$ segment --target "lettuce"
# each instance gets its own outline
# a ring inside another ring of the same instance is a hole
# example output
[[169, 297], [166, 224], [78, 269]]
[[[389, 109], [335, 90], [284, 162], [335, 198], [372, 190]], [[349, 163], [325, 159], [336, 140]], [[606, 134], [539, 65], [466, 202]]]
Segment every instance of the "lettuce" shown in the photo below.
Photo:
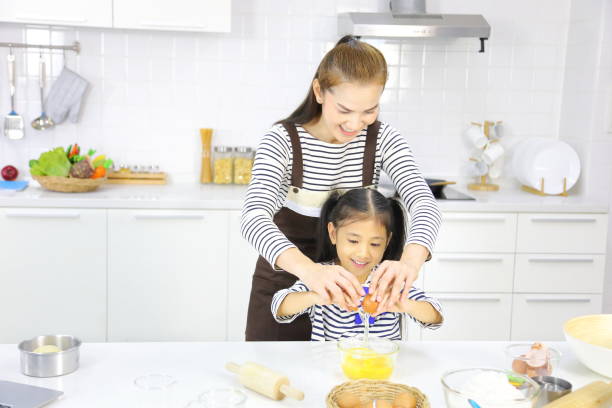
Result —
[[41, 154], [38, 160], [30, 160], [30, 172], [32, 175], [47, 176], [54, 176], [67, 177], [71, 168], [71, 164], [67, 157], [65, 151], [61, 146], [50, 151]]

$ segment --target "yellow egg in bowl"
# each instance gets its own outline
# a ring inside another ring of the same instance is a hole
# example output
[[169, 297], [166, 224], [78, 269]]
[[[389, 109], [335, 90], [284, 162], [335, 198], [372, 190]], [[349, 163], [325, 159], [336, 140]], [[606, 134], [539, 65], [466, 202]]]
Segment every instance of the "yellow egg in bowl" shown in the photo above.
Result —
[[566, 340], [575, 354], [582, 363], [592, 370], [604, 376], [612, 378], [612, 314], [598, 314], [581, 316], [568, 320], [563, 327]]

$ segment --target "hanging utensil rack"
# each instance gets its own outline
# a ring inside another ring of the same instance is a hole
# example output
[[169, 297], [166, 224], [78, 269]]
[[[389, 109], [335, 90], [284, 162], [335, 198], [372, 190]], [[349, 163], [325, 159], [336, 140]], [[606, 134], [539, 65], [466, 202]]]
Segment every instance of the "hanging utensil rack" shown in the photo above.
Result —
[[77, 41], [73, 41], [72, 45], [42, 45], [36, 44], [18, 43], [4, 42], [0, 42], [0, 47], [11, 48], [27, 48], [46, 49], [57, 50], [72, 51], [79, 55], [81, 48], [81, 44]]

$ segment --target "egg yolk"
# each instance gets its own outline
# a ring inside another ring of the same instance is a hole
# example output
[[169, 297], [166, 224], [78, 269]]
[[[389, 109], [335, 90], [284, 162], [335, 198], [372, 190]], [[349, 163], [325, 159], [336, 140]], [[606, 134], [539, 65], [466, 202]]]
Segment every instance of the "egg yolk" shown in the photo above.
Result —
[[382, 355], [370, 349], [360, 347], [356, 347], [346, 350], [341, 366], [344, 373], [349, 379], [358, 379], [362, 378], [375, 379], [388, 379], [391, 375], [393, 371], [393, 362], [390, 357]]

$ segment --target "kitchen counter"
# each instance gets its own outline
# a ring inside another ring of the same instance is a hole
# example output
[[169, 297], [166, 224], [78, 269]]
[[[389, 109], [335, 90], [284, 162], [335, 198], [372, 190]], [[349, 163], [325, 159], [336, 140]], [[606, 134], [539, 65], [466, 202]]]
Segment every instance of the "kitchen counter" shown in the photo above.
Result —
[[[70, 208], [132, 208], [145, 209], [150, 208], [220, 210], [240, 210], [247, 187], [235, 185], [204, 185], [192, 183], [180, 183], [164, 185], [125, 185], [107, 184], [92, 192], [84, 193], [61, 193], [44, 190], [32, 181], [26, 190], [19, 192], [0, 191], [0, 207]], [[444, 212], [532, 212], [563, 213], [581, 212], [588, 213], [608, 213], [608, 204], [605, 200], [573, 195], [567, 197], [553, 196], [542, 197], [522, 191], [515, 183], [509, 183], [496, 192], [479, 192], [467, 190], [465, 182], [450, 187], [477, 198], [473, 201], [438, 200], [440, 207]]]
[[[334, 342], [218, 342], [194, 343], [84, 343], [81, 348], [81, 367], [74, 373], [54, 378], [33, 378], [21, 375], [19, 365], [19, 353], [15, 344], [0, 344], [0, 379], [57, 389], [65, 392], [62, 399], [50, 405], [57, 408], [138, 407], [143, 397], [133, 383], [135, 378], [150, 373], [162, 373], [174, 377], [177, 382], [172, 393], [173, 407], [181, 408], [206, 389], [212, 387], [239, 386], [235, 375], [224, 369], [225, 363], [231, 361], [241, 364], [247, 361], [254, 361], [287, 375], [292, 385], [306, 393], [304, 401], [284, 400], [277, 403], [248, 390], [246, 408], [284, 407], [324, 407], [326, 395], [334, 386], [346, 381], [341, 372], [338, 361], [339, 356]], [[509, 364], [504, 355], [505, 342], [402, 342], [400, 346], [396, 369], [390, 380], [414, 386], [426, 394], [434, 408], [445, 407], [440, 378], [445, 371], [456, 368], [481, 367], [507, 368]], [[578, 361], [565, 342], [548, 342], [550, 346], [562, 352], [561, 361], [554, 374], [571, 382], [576, 389], [592, 381], [607, 379], [589, 370]]]

